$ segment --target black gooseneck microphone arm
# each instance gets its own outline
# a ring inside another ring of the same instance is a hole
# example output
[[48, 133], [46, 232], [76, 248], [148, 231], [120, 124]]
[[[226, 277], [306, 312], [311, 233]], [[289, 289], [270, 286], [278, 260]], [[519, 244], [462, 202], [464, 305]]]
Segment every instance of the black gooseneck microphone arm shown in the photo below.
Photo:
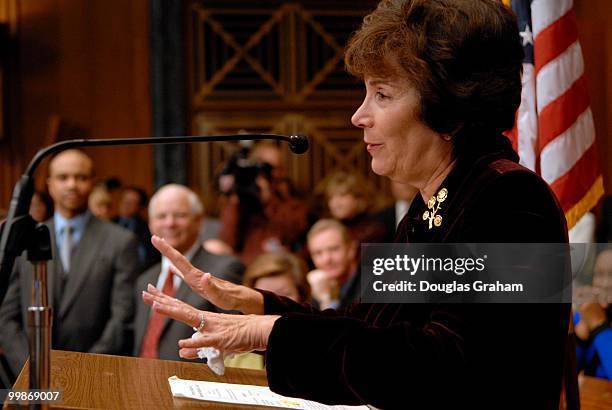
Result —
[[[33, 193], [33, 174], [40, 162], [48, 156], [69, 149], [96, 146], [149, 145], [187, 143], [196, 142], [211, 142], [249, 140], [277, 140], [287, 142], [292, 152], [301, 154], [307, 151], [309, 145], [308, 140], [305, 136], [299, 135], [290, 136], [271, 134], [240, 134], [238, 135], [204, 136], [187, 136], [144, 138], [102, 139], [85, 139], [69, 140], [57, 143], [38, 151], [17, 183], [14, 188], [6, 221], [0, 228], [0, 306], [3, 301], [9, 285], [9, 280], [15, 259], [26, 249], [33, 251], [38, 241], [33, 234], [36, 224], [29, 214], [29, 206]], [[50, 249], [45, 249], [38, 259], [50, 258]]]
[[298, 154], [305, 153], [308, 149], [309, 145], [307, 137], [302, 135], [297, 135], [289, 136], [274, 134], [239, 134], [235, 135], [203, 136], [181, 136], [167, 137], [145, 138], [102, 139], [77, 139], [60, 142], [38, 151], [30, 163], [24, 175], [31, 176], [36, 168], [44, 158], [52, 154], [73, 148], [78, 148], [94, 146], [148, 145], [176, 144], [180, 143], [203, 142], [237, 141], [244, 140], [277, 140], [287, 142], [292, 152]]

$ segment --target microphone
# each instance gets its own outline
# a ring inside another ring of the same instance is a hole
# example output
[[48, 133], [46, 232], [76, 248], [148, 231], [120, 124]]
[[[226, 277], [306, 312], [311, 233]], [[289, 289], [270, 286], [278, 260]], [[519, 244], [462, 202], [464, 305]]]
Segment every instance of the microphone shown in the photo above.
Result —
[[309, 146], [309, 142], [306, 136], [302, 135], [293, 135], [289, 137], [289, 146], [292, 152], [296, 154], [303, 154], [308, 150]]
[[3, 301], [9, 285], [9, 281], [15, 259], [27, 248], [32, 248], [32, 243], [36, 235], [34, 231], [36, 224], [29, 215], [29, 206], [33, 193], [33, 174], [37, 167], [45, 157], [68, 149], [92, 146], [150, 145], [173, 144], [181, 143], [256, 140], [275, 140], [287, 142], [292, 152], [296, 154], [303, 154], [309, 149], [308, 137], [301, 135], [288, 136], [273, 134], [239, 134], [237, 135], [187, 136], [144, 138], [100, 139], [80, 139], [63, 141], [42, 149], [37, 152], [24, 173], [15, 185], [12, 196], [8, 215], [6, 221], [0, 227], [0, 306]]

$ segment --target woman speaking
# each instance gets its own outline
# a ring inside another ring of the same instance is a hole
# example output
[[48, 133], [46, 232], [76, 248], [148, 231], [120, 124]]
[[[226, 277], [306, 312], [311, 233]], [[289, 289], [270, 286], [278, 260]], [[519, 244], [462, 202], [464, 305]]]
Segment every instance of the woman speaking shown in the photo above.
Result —
[[[412, 185], [420, 191], [398, 229], [395, 242], [432, 243], [564, 243], [568, 241], [564, 216], [545, 181], [518, 164], [518, 157], [502, 132], [512, 128], [520, 101], [522, 52], [515, 15], [498, 0], [384, 0], [364, 21], [347, 45], [345, 60], [348, 71], [364, 80], [366, 95], [351, 121], [363, 131], [365, 147], [372, 157], [372, 170], [397, 182]], [[270, 293], [230, 284], [198, 270], [160, 238], [153, 237], [153, 245], [168, 257], [193, 290], [222, 309], [239, 310], [246, 315], [227, 315], [199, 311], [150, 287], [142, 298], [157, 311], [195, 327], [203, 327], [200, 337], [179, 341], [181, 357], [194, 358], [198, 347], [211, 346], [227, 352], [265, 351], [269, 387], [277, 393], [334, 404], [367, 404], [379, 408], [512, 408], [554, 409], [558, 406], [570, 304], [357, 304], [346, 310], [321, 312]], [[433, 202], [438, 204], [435, 218], [428, 212]]]

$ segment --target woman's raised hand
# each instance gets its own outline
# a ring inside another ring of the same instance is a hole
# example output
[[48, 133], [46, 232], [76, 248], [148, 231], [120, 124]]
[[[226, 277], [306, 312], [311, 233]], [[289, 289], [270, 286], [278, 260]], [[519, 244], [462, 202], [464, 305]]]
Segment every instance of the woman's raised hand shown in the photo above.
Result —
[[233, 315], [202, 311], [195, 308], [156, 289], [153, 285], [149, 284], [147, 290], [143, 292], [143, 301], [152, 306], [153, 310], [195, 328], [200, 327], [204, 323], [199, 335], [194, 338], [179, 340], [179, 355], [184, 358], [197, 358], [197, 349], [203, 347], [213, 347], [225, 352], [248, 352], [256, 350], [266, 350], [269, 336], [275, 321], [280, 316], [246, 315]]
[[165, 256], [170, 260], [172, 273], [181, 277], [190, 287], [195, 292], [216, 306], [224, 310], [236, 310], [248, 314], [264, 314], [263, 301], [263, 296], [258, 292], [244, 286], [234, 284], [230, 282], [217, 278], [209, 273], [203, 272], [193, 266], [185, 256], [175, 249], [161, 238], [154, 235], [151, 240], [152, 244]]
[[160, 291], [151, 284], [148, 283], [147, 290], [142, 292], [143, 301], [147, 304], [151, 306], [153, 310], [158, 312], [171, 318], [182, 322], [192, 327], [199, 328], [203, 312], [180, 300], [167, 295]]

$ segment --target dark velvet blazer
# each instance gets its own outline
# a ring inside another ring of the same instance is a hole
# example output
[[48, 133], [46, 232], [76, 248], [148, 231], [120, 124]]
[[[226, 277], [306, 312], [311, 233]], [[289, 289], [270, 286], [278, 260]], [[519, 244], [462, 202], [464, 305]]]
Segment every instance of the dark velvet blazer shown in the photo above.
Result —
[[[266, 314], [281, 314], [270, 335], [266, 356], [268, 381], [271, 389], [281, 394], [337, 404], [369, 404], [378, 408], [451, 409], [556, 409], [558, 405], [570, 308], [569, 304], [361, 304], [342, 311], [319, 311], [263, 291]], [[441, 185], [449, 191], [441, 211], [443, 224], [430, 230], [422, 216], [426, 206], [419, 194], [398, 228], [396, 242], [567, 243], [567, 231], [564, 215], [548, 186], [541, 178], [516, 163], [517, 157], [501, 135], [496, 143], [469, 158], [460, 160]]]

